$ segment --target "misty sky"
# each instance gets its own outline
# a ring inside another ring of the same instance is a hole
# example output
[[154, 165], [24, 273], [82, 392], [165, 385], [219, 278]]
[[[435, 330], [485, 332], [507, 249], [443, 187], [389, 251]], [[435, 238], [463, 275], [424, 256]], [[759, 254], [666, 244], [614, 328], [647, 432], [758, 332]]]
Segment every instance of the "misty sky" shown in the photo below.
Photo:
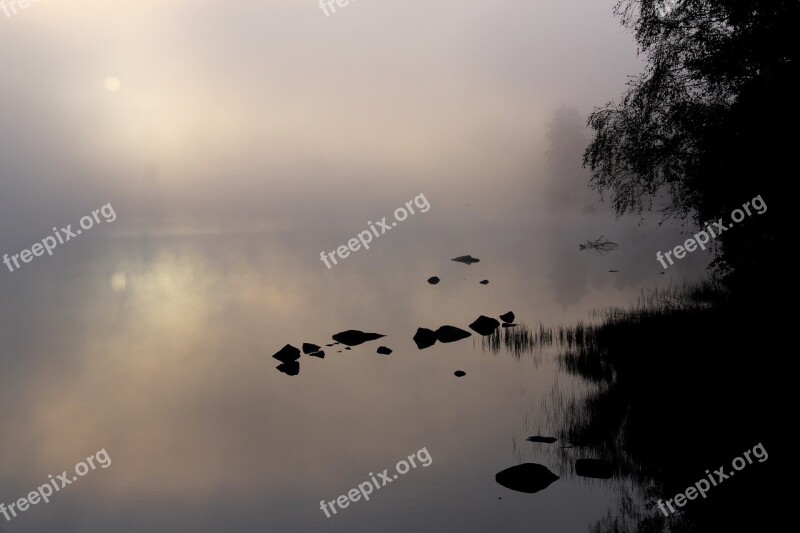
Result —
[[[0, 114], [0, 246], [14, 250], [109, 201], [125, 216], [109, 231], [130, 232], [173, 229], [276, 228], [318, 226], [323, 212], [327, 228], [360, 223], [421, 192], [435, 199], [439, 213], [469, 208], [473, 219], [512, 218], [531, 203], [514, 199], [545, 175], [546, 126], [559, 106], [575, 107], [583, 114], [615, 97], [639, 67], [632, 39], [611, 15], [613, 1], [448, 0], [421, 3], [359, 0], [327, 18], [313, 0], [229, 1], [184, 0], [160, 1], [53, 0], [32, 5], [7, 19], [0, 11]], [[108, 93], [103, 82], [109, 76], [120, 78], [121, 90]]]

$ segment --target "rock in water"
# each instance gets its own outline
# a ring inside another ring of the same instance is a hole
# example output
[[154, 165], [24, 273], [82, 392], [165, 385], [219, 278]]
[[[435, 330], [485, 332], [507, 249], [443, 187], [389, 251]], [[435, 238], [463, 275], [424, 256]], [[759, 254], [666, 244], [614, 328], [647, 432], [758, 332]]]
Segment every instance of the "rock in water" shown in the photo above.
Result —
[[502, 326], [503, 328], [516, 327], [517, 325], [518, 324], [510, 323], [503, 323]]
[[374, 333], [367, 333], [356, 330], [348, 330], [331, 336], [334, 340], [348, 346], [356, 346], [385, 336], [385, 335]]
[[311, 354], [320, 350], [320, 346], [310, 343], [303, 343], [302, 348], [304, 354]]
[[500, 322], [493, 318], [487, 317], [482, 315], [471, 324], [469, 326], [472, 330], [483, 336], [490, 335], [496, 329], [500, 326]]
[[421, 350], [427, 348], [434, 345], [436, 341], [436, 333], [430, 329], [424, 328], [419, 328], [413, 338], [413, 339], [417, 346]]
[[466, 375], [466, 372], [465, 372], [461, 370], [458, 370], [454, 372], [454, 375], [457, 377], [462, 377]]
[[377, 353], [383, 355], [390, 355], [393, 351], [387, 347], [383, 346], [379, 346], [377, 350]]
[[466, 256], [461, 256], [451, 259], [453, 261], [463, 263], [469, 265], [479, 262], [480, 260], [471, 256], [472, 255], [464, 255]]
[[300, 366], [299, 362], [295, 361], [288, 361], [290, 362], [285, 362], [281, 364], [276, 367], [279, 371], [290, 376], [294, 376], [298, 375], [300, 370]]
[[515, 318], [515, 314], [511, 311], [507, 312], [507, 313], [500, 315], [500, 318], [504, 323], [509, 324], [514, 322]]
[[429, 284], [434, 285], [438, 284], [440, 282], [440, 278], [436, 277], [438, 276], [432, 276], [434, 277], [430, 277], [427, 281]]
[[524, 463], [519, 465], [506, 469], [495, 475], [496, 482], [501, 485], [512, 490], [528, 493], [536, 493], [546, 488], [555, 481], [560, 478], [552, 472], [546, 467], [540, 464], [530, 463]]
[[531, 436], [526, 439], [527, 441], [539, 443], [549, 443], [547, 444], [553, 443], [557, 441], [557, 438], [552, 437], [538, 436]]
[[480, 281], [479, 283], [483, 285], [487, 285], [489, 284], [489, 280], [483, 279], [485, 280]]
[[612, 478], [614, 469], [612, 464], [607, 461], [596, 459], [578, 459], [575, 464], [575, 468], [576, 474], [585, 477], [607, 479]]
[[279, 351], [272, 356], [274, 358], [284, 363], [287, 363], [298, 360], [300, 356], [300, 350], [292, 345], [287, 344]]
[[325, 356], [325, 355], [324, 351], [320, 351], [322, 350], [318, 351], [309, 354], [307, 355], [320, 358], [324, 358]]
[[446, 325], [437, 329], [435, 333], [436, 338], [439, 342], [446, 343], [454, 342], [472, 336], [469, 332], [453, 326]]

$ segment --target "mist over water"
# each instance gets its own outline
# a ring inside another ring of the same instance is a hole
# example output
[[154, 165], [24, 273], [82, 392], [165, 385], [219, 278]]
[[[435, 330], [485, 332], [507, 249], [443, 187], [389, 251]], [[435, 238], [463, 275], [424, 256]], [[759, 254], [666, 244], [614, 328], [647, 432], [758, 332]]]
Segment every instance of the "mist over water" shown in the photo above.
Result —
[[[682, 243], [689, 228], [656, 218], [614, 217], [588, 186], [580, 158], [588, 140], [584, 115], [619, 92], [626, 75], [641, 68], [632, 43], [611, 14], [612, 2], [444, 1], [417, 5], [363, 0], [327, 19], [312, 2], [55, 1], [33, 4], [10, 19], [0, 15], [0, 106], [0, 254], [16, 254], [110, 202], [117, 216], [12, 272], [0, 264], [0, 425], [1, 502], [11, 503], [103, 447], [114, 465], [93, 472], [47, 503], [33, 506], [3, 527], [21, 531], [363, 531], [488, 531], [529, 531], [534, 523], [553, 531], [582, 531], [614, 505], [619, 486], [589, 483], [564, 474], [556, 457], [524, 439], [550, 430], [541, 404], [554, 388], [577, 393], [586, 387], [578, 378], [560, 373], [552, 350], [536, 358], [484, 351], [479, 336], [418, 351], [411, 338], [418, 327], [467, 326], [479, 316], [514, 312], [519, 323], [556, 325], [591, 319], [593, 308], [633, 303], [643, 287], [665, 287], [702, 278], [709, 255], [695, 252], [664, 272], [654, 255]], [[434, 460], [329, 519], [319, 510], [319, 500], [329, 500], [425, 446]], [[421, 193], [431, 209], [414, 215], [329, 270], [319, 258]], [[278, 373], [271, 355], [287, 344], [331, 344], [331, 335], [351, 328], [387, 336], [354, 348], [326, 347], [324, 360], [303, 356], [298, 377]], [[537, 495], [510, 492], [496, 484], [493, 475], [523, 459], [544, 463], [562, 479]], [[603, 255], [577, 246], [604, 235], [620, 247]], [[450, 261], [468, 253], [481, 260], [470, 266]], [[379, 344], [394, 350], [390, 357], [375, 354]], [[119, 79], [119, 89], [107, 90], [108, 77]]]

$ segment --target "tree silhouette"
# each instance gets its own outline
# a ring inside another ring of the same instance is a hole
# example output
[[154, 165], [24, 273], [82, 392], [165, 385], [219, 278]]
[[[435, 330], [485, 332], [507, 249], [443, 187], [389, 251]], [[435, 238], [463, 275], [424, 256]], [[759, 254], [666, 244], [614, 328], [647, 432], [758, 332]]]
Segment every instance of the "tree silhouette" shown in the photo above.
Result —
[[595, 134], [584, 155], [584, 164], [591, 169], [591, 186], [609, 198], [617, 215], [654, 210], [666, 217], [690, 218], [700, 225], [721, 218], [729, 220], [731, 211], [760, 194], [769, 207], [770, 216], [754, 216], [718, 238], [716, 266], [732, 281], [765, 274], [763, 265], [779, 258], [778, 232], [790, 211], [785, 188], [793, 163], [798, 121], [797, 55], [800, 2], [795, 0], [623, 0], [614, 7], [624, 26], [633, 30], [640, 52], [648, 60], [644, 72], [631, 80], [622, 98], [594, 111], [588, 121]]

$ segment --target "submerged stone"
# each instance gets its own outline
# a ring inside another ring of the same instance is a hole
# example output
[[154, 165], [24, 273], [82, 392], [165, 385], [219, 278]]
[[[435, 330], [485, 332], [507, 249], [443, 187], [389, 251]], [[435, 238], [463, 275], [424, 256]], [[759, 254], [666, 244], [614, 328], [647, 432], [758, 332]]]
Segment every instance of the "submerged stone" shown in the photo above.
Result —
[[299, 362], [295, 361], [288, 361], [290, 362], [285, 362], [281, 364], [276, 367], [279, 371], [285, 374], [290, 376], [294, 376], [298, 375], [300, 370], [300, 366]]
[[292, 345], [287, 344], [280, 350], [272, 356], [274, 358], [283, 363], [287, 363], [298, 360], [300, 356], [300, 350]]
[[480, 260], [471, 256], [472, 255], [464, 255], [466, 256], [461, 256], [451, 259], [453, 261], [463, 263], [469, 265], [479, 262]]
[[487, 317], [482, 315], [471, 324], [469, 326], [472, 330], [483, 336], [490, 335], [496, 329], [500, 326], [500, 322], [493, 318]]
[[538, 436], [531, 436], [526, 439], [527, 441], [539, 443], [549, 443], [547, 444], [553, 443], [557, 441], [557, 438], [552, 437]]
[[385, 335], [374, 333], [367, 333], [357, 330], [347, 330], [331, 336], [334, 340], [348, 346], [356, 346], [385, 336]]
[[515, 314], [511, 311], [508, 312], [499, 316], [500, 319], [505, 323], [510, 324], [508, 323], [513, 323], [515, 319]]
[[434, 345], [436, 341], [436, 333], [430, 329], [424, 328], [419, 328], [413, 338], [413, 339], [417, 346], [421, 350], [427, 348]]
[[448, 343], [457, 341], [471, 336], [471, 333], [462, 329], [450, 325], [446, 325], [439, 328], [435, 332], [436, 340], [443, 343]]
[[302, 348], [304, 354], [310, 354], [314, 352], [316, 352], [320, 350], [320, 346], [310, 343], [303, 343]]
[[495, 477], [498, 484], [515, 491], [529, 493], [536, 493], [546, 488], [560, 477], [556, 475], [543, 465], [534, 463], [524, 463], [519, 465], [511, 467], [498, 473]]

